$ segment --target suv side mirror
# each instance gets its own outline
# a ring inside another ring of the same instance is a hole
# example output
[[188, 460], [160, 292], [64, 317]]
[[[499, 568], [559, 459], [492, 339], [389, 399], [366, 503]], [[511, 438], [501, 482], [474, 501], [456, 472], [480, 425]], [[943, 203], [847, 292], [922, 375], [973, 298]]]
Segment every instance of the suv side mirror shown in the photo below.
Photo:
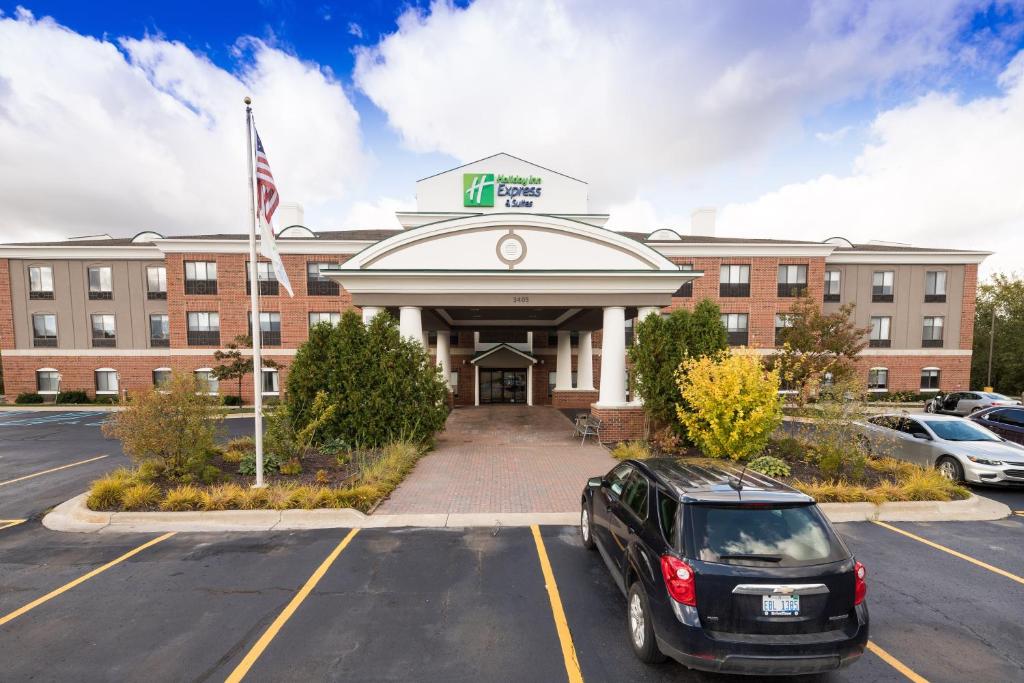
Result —
[[588, 480], [587, 486], [594, 488], [600, 488], [606, 483], [603, 477], [591, 477]]
[[929, 441], [933, 440], [931, 436], [925, 433], [921, 432], [913, 433], [913, 437], [917, 439]]

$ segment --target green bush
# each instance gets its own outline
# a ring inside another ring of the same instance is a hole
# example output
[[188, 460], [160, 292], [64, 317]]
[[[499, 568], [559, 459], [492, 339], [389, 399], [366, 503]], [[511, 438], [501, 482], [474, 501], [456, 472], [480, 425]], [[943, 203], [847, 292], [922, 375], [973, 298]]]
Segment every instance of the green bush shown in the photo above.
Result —
[[788, 464], [779, 458], [769, 455], [765, 455], [753, 459], [748, 465], [749, 469], [756, 471], [771, 477], [787, 477], [791, 474], [791, 470]]
[[242, 397], [235, 395], [224, 395], [221, 399], [222, 404], [226, 406], [243, 406], [243, 401]]
[[636, 459], [645, 459], [650, 457], [651, 453], [649, 447], [643, 441], [630, 441], [628, 442], [620, 442], [611, 450], [611, 456], [619, 460]]
[[[255, 476], [256, 472], [256, 455], [255, 450], [245, 452], [240, 461], [238, 471], [241, 474], [247, 476]], [[263, 470], [265, 475], [274, 473], [278, 471], [280, 466], [280, 461], [270, 452], [265, 449], [263, 463]]]
[[138, 482], [124, 488], [122, 495], [121, 504], [125, 510], [146, 510], [157, 505], [160, 500], [161, 495], [161, 491], [155, 484], [146, 482]]
[[796, 462], [806, 460], [808, 449], [799, 439], [789, 436], [785, 436], [780, 438], [772, 438], [769, 442], [767, 450], [769, 454], [785, 461]]
[[167, 491], [159, 506], [162, 511], [188, 511], [201, 509], [203, 499], [203, 492], [198, 487], [191, 485], [183, 485]]
[[92, 402], [96, 404], [107, 405], [115, 404], [119, 403], [119, 397], [116, 395], [103, 394], [95, 397], [94, 401]]
[[44, 397], [39, 394], [31, 392], [25, 392], [17, 395], [15, 402], [17, 404], [42, 404], [44, 401]]
[[88, 394], [83, 390], [69, 390], [58, 393], [56, 397], [56, 402], [63, 404], [87, 404], [92, 402]]
[[131, 472], [122, 467], [92, 482], [87, 500], [87, 507], [93, 510], [116, 510], [121, 508], [125, 491], [136, 483]]

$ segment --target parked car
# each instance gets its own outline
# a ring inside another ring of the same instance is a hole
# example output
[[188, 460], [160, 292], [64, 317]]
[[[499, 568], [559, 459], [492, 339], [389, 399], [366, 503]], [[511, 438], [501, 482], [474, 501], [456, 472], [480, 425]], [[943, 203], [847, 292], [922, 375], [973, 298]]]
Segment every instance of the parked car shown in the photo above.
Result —
[[978, 411], [969, 416], [970, 419], [1007, 440], [1020, 444], [1024, 444], [1024, 407], [994, 407]]
[[966, 416], [985, 408], [997, 406], [1022, 405], [1021, 401], [994, 392], [953, 392], [953, 393], [937, 395], [925, 404], [925, 411], [931, 413], [942, 413]]
[[948, 415], [927, 415], [883, 414], [854, 423], [860, 430], [866, 446], [872, 453], [908, 461], [926, 467], [934, 467], [952, 481], [991, 484], [1024, 484], [1024, 447], [1008, 441], [970, 420]]
[[591, 478], [583, 491], [580, 528], [584, 547], [598, 550], [620, 591], [626, 596], [628, 639], [637, 657], [647, 663], [659, 662], [667, 656], [693, 669], [755, 675], [792, 675], [820, 673], [849, 665], [863, 653], [868, 637], [869, 620], [864, 566], [856, 560], [811, 498], [755, 472], [688, 466], [673, 458], [654, 458], [642, 461], [626, 460], [603, 477]]

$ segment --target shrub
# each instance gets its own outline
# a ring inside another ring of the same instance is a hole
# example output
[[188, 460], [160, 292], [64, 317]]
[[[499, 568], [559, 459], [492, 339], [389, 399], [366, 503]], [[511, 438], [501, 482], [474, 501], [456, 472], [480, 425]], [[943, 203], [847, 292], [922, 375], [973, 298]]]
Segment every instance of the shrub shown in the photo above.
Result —
[[190, 511], [200, 509], [203, 501], [203, 491], [197, 487], [192, 485], [182, 485], [167, 491], [159, 506], [162, 511]]
[[294, 476], [302, 473], [302, 466], [300, 460], [297, 458], [292, 458], [282, 463], [279, 467], [279, 472], [283, 475]]
[[611, 450], [611, 456], [619, 460], [634, 459], [645, 459], [651, 456], [649, 447], [643, 441], [632, 441], [628, 442], [620, 442]]
[[330, 478], [326, 470], [320, 468], [315, 474], [315, 480], [318, 484], [325, 485], [330, 482]]
[[91, 402], [90, 398], [86, 391], [82, 390], [69, 390], [58, 393], [56, 397], [56, 402], [64, 404], [87, 404]]
[[386, 493], [378, 486], [365, 484], [347, 489], [340, 489], [335, 491], [335, 507], [344, 508], [349, 507], [366, 511], [372, 504]]
[[328, 507], [334, 507], [336, 503], [336, 497], [333, 490], [329, 488], [321, 486], [300, 486], [289, 491], [288, 506], [291, 509], [314, 509]]
[[767, 450], [769, 454], [785, 461], [798, 462], [806, 459], [808, 449], [800, 440], [789, 436], [778, 438], [771, 438]]
[[360, 484], [379, 485], [387, 486], [389, 491], [400, 482], [407, 472], [412, 468], [422, 452], [422, 447], [407, 441], [398, 441], [386, 445], [381, 449], [378, 457], [369, 459], [361, 464], [359, 471], [359, 480]]
[[156, 480], [163, 476], [165, 469], [164, 465], [160, 461], [154, 460], [146, 460], [139, 465], [136, 471], [136, 479], [143, 482], [151, 482]]
[[[238, 473], [247, 476], [255, 476], [256, 472], [256, 455], [255, 451], [245, 452], [239, 463]], [[263, 461], [263, 470], [264, 474], [271, 474], [279, 470], [280, 464], [276, 457], [269, 452], [265, 451]]]
[[242, 502], [245, 497], [243, 487], [236, 484], [223, 484], [201, 491], [200, 508], [205, 511], [216, 511], [240, 508]]
[[688, 431], [690, 439], [709, 457], [739, 460], [763, 451], [771, 435], [782, 422], [781, 402], [778, 395], [779, 379], [777, 372], [766, 370], [756, 355], [724, 353], [714, 357], [707, 357], [684, 360], [677, 373], [677, 382], [683, 399], [688, 406], [677, 406], [678, 418]]
[[779, 458], [768, 455], [763, 455], [752, 460], [748, 465], [749, 469], [756, 471], [771, 477], [787, 477], [791, 474], [791, 470], [788, 464]]
[[241, 436], [229, 440], [224, 446], [224, 450], [233, 450], [246, 451], [255, 450], [255, 441], [253, 436]]
[[246, 453], [240, 450], [228, 449], [223, 453], [222, 458], [225, 462], [232, 464], [239, 464], [246, 454]]
[[15, 399], [15, 403], [24, 405], [27, 404], [42, 404], [44, 401], [44, 397], [39, 394], [31, 392], [25, 392], [17, 395]]
[[228, 406], [243, 406], [243, 400], [241, 396], [233, 395], [228, 394], [221, 397], [221, 401], [223, 405]]
[[154, 458], [164, 464], [168, 477], [179, 478], [188, 474], [201, 473], [209, 452], [214, 448], [214, 438], [221, 417], [214, 412], [211, 397], [198, 393], [199, 386], [192, 374], [176, 373], [159, 391], [153, 389], [133, 394], [125, 410], [114, 413], [102, 428], [104, 434], [118, 438], [125, 453], [137, 462]]
[[677, 432], [672, 427], [667, 427], [657, 431], [652, 435], [650, 440], [651, 444], [659, 453], [670, 454], [678, 453], [683, 446], [683, 440]]
[[207, 485], [217, 483], [223, 478], [223, 474], [219, 468], [211, 464], [207, 464], [200, 469], [199, 478], [201, 482]]
[[118, 404], [120, 400], [118, 395], [111, 395], [105, 394], [103, 395], [99, 395], [94, 398], [92, 402], [96, 404], [105, 405], [109, 405]]
[[139, 482], [128, 486], [123, 490], [122, 499], [122, 505], [125, 510], [146, 510], [152, 508], [160, 501], [161, 493], [160, 489], [155, 484], [147, 482]]
[[237, 504], [240, 509], [263, 509], [268, 507], [269, 497], [268, 492], [268, 488], [252, 488], [240, 487], [240, 491], [237, 494]]
[[966, 488], [955, 484], [944, 477], [936, 469], [915, 468], [900, 484], [905, 496], [904, 500], [914, 501], [935, 500], [955, 500], [968, 498], [970, 494]]
[[115, 510], [120, 509], [126, 489], [135, 483], [130, 472], [122, 468], [110, 473], [92, 483], [87, 500], [87, 507], [93, 510]]

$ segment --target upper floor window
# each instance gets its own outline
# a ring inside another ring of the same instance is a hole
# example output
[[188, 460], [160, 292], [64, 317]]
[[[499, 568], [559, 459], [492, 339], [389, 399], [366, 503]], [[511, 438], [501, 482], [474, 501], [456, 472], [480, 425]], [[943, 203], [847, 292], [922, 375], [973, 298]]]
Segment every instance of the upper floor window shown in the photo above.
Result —
[[873, 316], [871, 319], [871, 329], [869, 339], [869, 346], [887, 348], [891, 346], [891, 338], [890, 334], [891, 328], [891, 317], [885, 316]]
[[777, 293], [779, 297], [797, 297], [807, 290], [807, 265], [780, 265], [778, 268], [778, 288]]
[[[259, 283], [259, 295], [279, 295], [279, 284], [271, 262], [257, 262], [256, 266]], [[247, 294], [251, 292], [251, 263], [246, 261], [246, 290]]]
[[[677, 291], [672, 296], [679, 297], [689, 298], [693, 296], [693, 282], [692, 280], [681, 285]], [[683, 271], [693, 271], [693, 263], [688, 264], [683, 264], [679, 265], [679, 269]]]
[[150, 330], [150, 343], [151, 347], [169, 347], [170, 343], [169, 324], [169, 316], [166, 314], [152, 314], [149, 316]]
[[920, 390], [925, 391], [937, 391], [940, 387], [940, 370], [937, 368], [923, 368], [921, 374]]
[[925, 316], [923, 322], [922, 346], [926, 348], [933, 347], [943, 347], [944, 316]]
[[146, 268], [147, 276], [147, 299], [152, 300], [161, 300], [167, 298], [166, 266], [150, 266]]
[[333, 326], [339, 324], [341, 317], [341, 313], [337, 312], [311, 312], [308, 314], [309, 326], [311, 328], [320, 323], [327, 323]]
[[791, 316], [784, 314], [775, 314], [775, 346], [781, 346], [783, 341], [783, 333], [786, 328], [792, 327], [793, 324]]
[[88, 274], [89, 300], [107, 300], [112, 299], [112, 268], [108, 266], [94, 266], [88, 268]]
[[60, 375], [58, 371], [53, 369], [41, 369], [36, 371], [37, 393], [44, 394], [57, 394], [59, 390]]
[[876, 271], [873, 273], [872, 286], [872, 302], [892, 302], [894, 299], [894, 271]]
[[32, 266], [28, 268], [29, 274], [29, 298], [33, 300], [54, 300], [53, 275], [53, 271], [51, 266]]
[[825, 270], [824, 287], [824, 302], [840, 302], [841, 277], [841, 271], [835, 269]]
[[220, 341], [219, 328], [219, 312], [187, 312], [187, 341], [189, 345], [219, 345]]
[[185, 271], [185, 294], [217, 294], [217, 262], [197, 261], [185, 261], [184, 265]]
[[725, 297], [748, 297], [750, 294], [750, 265], [722, 265], [720, 268], [720, 296]]
[[96, 394], [117, 394], [119, 389], [118, 374], [116, 370], [106, 368], [95, 370], [95, 390]]
[[91, 317], [92, 347], [112, 347], [116, 346], [116, 331], [115, 316], [112, 314], [93, 314]]
[[[266, 346], [280, 346], [281, 342], [281, 320], [279, 312], [260, 312], [260, 317], [261, 345]], [[249, 317], [249, 333], [252, 337], [251, 311]]]
[[336, 267], [336, 264], [324, 262], [309, 262], [307, 265], [307, 291], [308, 295], [330, 296], [337, 296], [340, 292], [340, 288], [337, 282], [331, 280], [321, 275], [321, 268], [325, 268]]
[[742, 346], [748, 344], [748, 314], [744, 313], [725, 313], [721, 315], [721, 322], [726, 328], [729, 346]]
[[57, 319], [56, 314], [44, 314], [32, 314], [33, 332], [33, 347], [57, 347]]
[[887, 368], [873, 368], [869, 370], [868, 379], [868, 389], [871, 391], [886, 391], [888, 388], [888, 372]]
[[927, 271], [925, 279], [925, 296], [924, 300], [926, 303], [933, 302], [946, 302], [946, 281], [947, 275], [946, 271]]

